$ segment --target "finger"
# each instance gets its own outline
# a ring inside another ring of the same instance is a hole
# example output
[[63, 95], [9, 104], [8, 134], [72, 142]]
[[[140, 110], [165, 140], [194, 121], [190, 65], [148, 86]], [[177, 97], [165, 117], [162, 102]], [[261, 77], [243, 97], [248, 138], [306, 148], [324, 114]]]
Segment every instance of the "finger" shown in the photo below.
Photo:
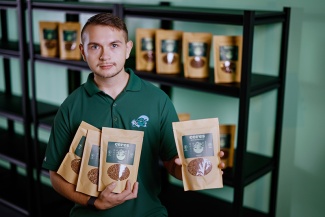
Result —
[[119, 194], [119, 197], [124, 200], [129, 200], [135, 198], [135, 197], [137, 194], [137, 188], [136, 191], [136, 195], [134, 196], [133, 190], [135, 190], [131, 188], [131, 182], [128, 180], [127, 180], [125, 189]]
[[132, 192], [131, 196], [132, 194], [132, 197], [130, 199], [138, 198], [137, 197], [138, 192], [139, 184], [138, 182], [135, 182], [133, 186]]
[[130, 191], [131, 191], [131, 182], [128, 180], [127, 180], [125, 188], [125, 190]]
[[133, 188], [131, 192], [123, 199], [126, 200], [130, 200], [136, 198], [137, 198], [138, 190], [139, 183], [137, 182], [135, 182], [133, 186]]
[[132, 189], [133, 194], [137, 195], [139, 186], [139, 183], [137, 182], [135, 182], [133, 187], [133, 191]]
[[181, 163], [180, 158], [175, 158], [175, 161], [174, 161], [177, 165], [181, 165]]
[[225, 164], [226, 163], [223, 162], [219, 163], [218, 167], [221, 169], [224, 169], [225, 168]]
[[223, 157], [224, 156], [224, 152], [222, 151], [219, 152], [219, 157]]

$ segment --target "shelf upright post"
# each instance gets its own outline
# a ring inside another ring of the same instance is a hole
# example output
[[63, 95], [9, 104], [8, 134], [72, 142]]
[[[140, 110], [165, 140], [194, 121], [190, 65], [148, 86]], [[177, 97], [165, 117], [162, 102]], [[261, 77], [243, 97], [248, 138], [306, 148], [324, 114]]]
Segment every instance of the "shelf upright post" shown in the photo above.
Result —
[[119, 18], [124, 19], [124, 9], [123, 4], [119, 3], [118, 4], [114, 4], [113, 7], [113, 11], [112, 13], [116, 16], [121, 17]]
[[[161, 20], [160, 27], [163, 29], [173, 29], [173, 22], [170, 20]], [[164, 6], [171, 6], [171, 3], [169, 2], [163, 1], [159, 3], [159, 5]]]
[[233, 204], [234, 216], [243, 216], [243, 202], [244, 192], [245, 182], [244, 184], [245, 176], [245, 171], [244, 173], [247, 144], [248, 125], [249, 119], [250, 95], [251, 78], [252, 60], [253, 43], [254, 31], [254, 22], [255, 12], [251, 11], [244, 11], [243, 22], [243, 49], [242, 56], [241, 79], [240, 90], [239, 103], [238, 132], [237, 147], [236, 149], [234, 173], [234, 200]]
[[[169, 20], [161, 20], [160, 24], [160, 28], [163, 29], [173, 29], [173, 22]], [[172, 97], [172, 87], [168, 85], [164, 85], [160, 84], [160, 89], [162, 89], [171, 99]], [[170, 6], [171, 4], [172, 3], [165, 1], [163, 1], [159, 3], [159, 5], [164, 6]]]
[[[3, 58], [4, 71], [5, 81], [5, 94], [9, 96], [11, 96], [11, 91], [10, 72], [10, 63], [8, 58]], [[1, 31], [2, 33], [1, 40], [6, 43], [7, 41], [8, 43], [8, 33], [7, 28], [8, 30], [7, 19], [7, 11], [3, 9], [0, 10]]]
[[[10, 71], [11, 73], [10, 66], [10, 59], [5, 57], [4, 56], [3, 61], [4, 76], [5, 84], [5, 95], [10, 97], [11, 95], [12, 97], [12, 89]], [[7, 17], [7, 11], [2, 9], [0, 10], [1, 22], [1, 28], [2, 36], [1, 40], [5, 43], [8, 42], [8, 33], [7, 28], [8, 30]], [[12, 120], [7, 119], [8, 128], [8, 132], [13, 133], [14, 129], [14, 125]], [[16, 170], [16, 166], [13, 164], [11, 164], [11, 166], [12, 170]]]
[[31, 90], [31, 105], [32, 121], [34, 125], [34, 132], [33, 130], [34, 136], [34, 143], [35, 163], [37, 174], [37, 181], [39, 181], [39, 176], [38, 176], [40, 169], [38, 166], [39, 155], [37, 145], [38, 145], [37, 141], [38, 135], [37, 127], [38, 129], [38, 117], [37, 119], [38, 110], [36, 102], [36, 96], [35, 69], [34, 50], [33, 41], [34, 43], [33, 28], [33, 22], [32, 15], [31, 0], [27, 0], [27, 19], [29, 42], [29, 56], [30, 64]]
[[0, 19], [1, 26], [1, 28], [0, 26], [2, 32], [1, 39], [3, 41], [7, 42], [8, 40], [8, 34], [6, 30], [8, 29], [7, 20], [7, 13], [5, 9], [0, 9], [0, 15], [1, 21]]
[[280, 54], [279, 75], [280, 85], [277, 94], [277, 102], [275, 130], [275, 136], [273, 150], [273, 155], [274, 167], [271, 178], [270, 202], [269, 207], [269, 212], [271, 217], [276, 216], [276, 207], [278, 184], [279, 170], [282, 132], [283, 115], [285, 92], [286, 75], [287, 61], [288, 43], [290, 22], [290, 8], [284, 8], [285, 19], [282, 24], [281, 47]]
[[35, 62], [34, 52], [34, 42], [33, 27], [32, 0], [27, 0], [27, 19], [29, 42], [29, 51], [30, 69], [31, 89], [30, 87], [31, 93], [31, 109], [33, 128], [34, 139], [33, 140], [33, 146], [32, 150], [34, 154], [34, 168], [36, 172], [35, 183], [35, 189], [33, 192], [34, 197], [37, 198], [33, 202], [34, 207], [35, 211], [35, 216], [41, 216], [42, 193], [41, 188], [42, 185], [41, 180], [41, 164], [40, 160], [41, 156], [39, 148], [38, 135], [38, 127], [39, 123], [37, 115], [38, 113], [37, 101], [36, 88]]
[[26, 42], [27, 40], [26, 34], [25, 15], [25, 0], [17, 0], [18, 29], [19, 33], [19, 59], [21, 75], [22, 93], [23, 117], [24, 139], [25, 156], [26, 162], [27, 184], [27, 192], [28, 196], [27, 207], [30, 216], [34, 216], [35, 209], [34, 208], [35, 194], [33, 194], [35, 188], [34, 184], [33, 169], [33, 155], [32, 148], [29, 146], [32, 145], [31, 126], [31, 120], [30, 116], [31, 114], [29, 94], [29, 88], [28, 84], [29, 79], [28, 74], [28, 54]]
[[[69, 94], [73, 91], [80, 86], [81, 82], [81, 72], [78, 70], [73, 70], [68, 68], [67, 70], [68, 78], [68, 94]], [[71, 14], [66, 14], [66, 18], [65, 16], [66, 21], [71, 22], [79, 22], [79, 15]], [[78, 0], [65, 0], [68, 2], [78, 2]]]

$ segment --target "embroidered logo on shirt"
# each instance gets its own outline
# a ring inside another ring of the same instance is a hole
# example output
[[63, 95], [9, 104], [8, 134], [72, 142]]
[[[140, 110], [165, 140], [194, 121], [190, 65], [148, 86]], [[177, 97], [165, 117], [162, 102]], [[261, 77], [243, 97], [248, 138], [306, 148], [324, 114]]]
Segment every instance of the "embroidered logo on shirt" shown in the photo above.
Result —
[[132, 127], [147, 127], [147, 122], [148, 124], [149, 119], [146, 115], [142, 115], [136, 119], [132, 120]]

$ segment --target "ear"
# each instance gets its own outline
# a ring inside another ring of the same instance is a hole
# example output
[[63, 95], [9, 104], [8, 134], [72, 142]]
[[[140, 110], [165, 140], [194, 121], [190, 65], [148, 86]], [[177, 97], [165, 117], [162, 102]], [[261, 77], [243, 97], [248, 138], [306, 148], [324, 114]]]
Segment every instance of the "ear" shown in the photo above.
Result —
[[130, 39], [126, 44], [126, 59], [128, 59], [130, 55], [130, 53], [133, 47], [133, 43]]
[[79, 49], [81, 54], [84, 61], [86, 61], [84, 50], [84, 48], [82, 44], [79, 44]]

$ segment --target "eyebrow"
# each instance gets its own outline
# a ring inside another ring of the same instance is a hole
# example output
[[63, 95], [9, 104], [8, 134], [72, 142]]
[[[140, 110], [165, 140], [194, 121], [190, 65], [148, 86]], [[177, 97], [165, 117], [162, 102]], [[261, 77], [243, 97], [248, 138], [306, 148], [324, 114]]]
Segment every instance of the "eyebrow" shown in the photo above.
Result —
[[[115, 40], [109, 43], [112, 44], [116, 44], [117, 43], [121, 44], [124, 43], [120, 40]], [[89, 42], [88, 45], [92, 45], [96, 44], [97, 45], [102, 45], [100, 43], [96, 42]]]
[[122, 41], [118, 40], [114, 40], [116, 41], [112, 41], [111, 44], [114, 43], [122, 43]]

